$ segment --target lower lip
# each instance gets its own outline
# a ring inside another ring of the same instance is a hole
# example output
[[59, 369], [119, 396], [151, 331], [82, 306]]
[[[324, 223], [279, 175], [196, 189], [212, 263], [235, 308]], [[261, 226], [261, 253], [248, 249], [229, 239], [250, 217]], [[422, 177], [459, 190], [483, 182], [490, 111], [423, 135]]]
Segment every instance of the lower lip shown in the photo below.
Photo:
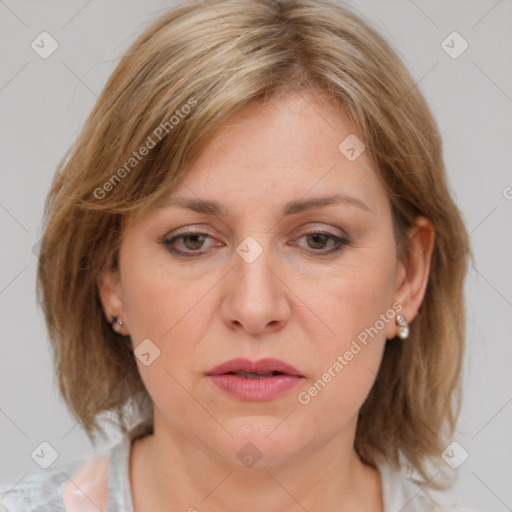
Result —
[[215, 385], [227, 394], [244, 401], [250, 401], [261, 402], [271, 400], [291, 389], [295, 387], [302, 381], [303, 377], [287, 375], [279, 375], [271, 377], [250, 379], [241, 377], [231, 374], [224, 374], [222, 375], [213, 375], [209, 376]]

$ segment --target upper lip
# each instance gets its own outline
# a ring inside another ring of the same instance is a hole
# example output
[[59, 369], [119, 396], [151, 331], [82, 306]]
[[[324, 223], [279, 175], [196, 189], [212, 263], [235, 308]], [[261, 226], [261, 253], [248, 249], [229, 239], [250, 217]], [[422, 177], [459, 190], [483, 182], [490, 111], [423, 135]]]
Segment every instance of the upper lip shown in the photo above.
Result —
[[207, 375], [220, 375], [232, 372], [238, 372], [243, 371], [249, 373], [257, 373], [278, 372], [289, 375], [303, 377], [302, 373], [298, 369], [283, 361], [273, 358], [265, 358], [257, 361], [253, 361], [243, 358], [237, 358], [225, 362], [213, 368], [207, 372]]

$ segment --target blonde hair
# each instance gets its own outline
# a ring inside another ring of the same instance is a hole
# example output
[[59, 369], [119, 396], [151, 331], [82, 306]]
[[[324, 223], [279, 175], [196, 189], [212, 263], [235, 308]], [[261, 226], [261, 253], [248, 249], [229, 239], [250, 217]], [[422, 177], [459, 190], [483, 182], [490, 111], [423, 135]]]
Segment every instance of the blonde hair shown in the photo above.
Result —
[[38, 293], [51, 339], [60, 393], [92, 441], [94, 432], [103, 432], [99, 415], [111, 411], [123, 432], [127, 431], [128, 405], [136, 418], [151, 422], [152, 401], [139, 375], [130, 343], [110, 328], [99, 299], [97, 279], [103, 267], [117, 264], [117, 255], [126, 221], [145, 217], [163, 195], [179, 184], [209, 141], [234, 113], [253, 102], [308, 88], [325, 92], [348, 114], [389, 194], [398, 247], [402, 247], [407, 231], [419, 215], [429, 218], [437, 231], [425, 298], [407, 341], [388, 340], [376, 382], [361, 409], [354, 445], [362, 460], [372, 463], [379, 454], [398, 469], [406, 462], [427, 478], [427, 462], [438, 462], [448, 436], [453, 432], [460, 405], [460, 382], [465, 334], [463, 286], [469, 252], [469, 239], [459, 211], [450, 194], [445, 174], [440, 134], [430, 111], [413, 79], [393, 50], [364, 20], [346, 8], [326, 0], [267, 1], [263, 0], [197, 0], [178, 6], [158, 18], [129, 48], [110, 78], [75, 143], [60, 164], [47, 199], [38, 270]]

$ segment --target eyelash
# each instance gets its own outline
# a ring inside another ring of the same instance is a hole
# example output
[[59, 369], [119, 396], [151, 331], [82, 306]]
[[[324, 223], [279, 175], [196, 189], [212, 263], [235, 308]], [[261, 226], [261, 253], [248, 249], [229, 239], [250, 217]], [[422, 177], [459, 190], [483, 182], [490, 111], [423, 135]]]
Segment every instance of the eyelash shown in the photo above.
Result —
[[[194, 251], [190, 252], [182, 251], [171, 246], [176, 241], [188, 236], [195, 235], [202, 235], [208, 237], [210, 236], [206, 233], [193, 231], [188, 231], [175, 236], [168, 240], [164, 238], [158, 242], [163, 244], [169, 252], [179, 257], [196, 257], [206, 253], [208, 251]], [[315, 230], [303, 234], [300, 238], [305, 236], [318, 234], [327, 236], [333, 240], [337, 244], [327, 251], [319, 251], [311, 250], [318, 255], [331, 255], [344, 249], [350, 242], [345, 238], [342, 238], [328, 232]]]

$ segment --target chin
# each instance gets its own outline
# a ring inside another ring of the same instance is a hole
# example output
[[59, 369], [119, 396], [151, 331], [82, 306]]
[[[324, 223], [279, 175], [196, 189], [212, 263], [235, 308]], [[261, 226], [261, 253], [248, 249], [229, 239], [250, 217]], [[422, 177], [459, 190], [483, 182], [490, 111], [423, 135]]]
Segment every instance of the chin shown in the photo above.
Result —
[[232, 462], [241, 466], [249, 467], [268, 467], [277, 466], [289, 462], [296, 454], [303, 441], [302, 436], [285, 421], [281, 417], [271, 416], [253, 416], [237, 417], [224, 424], [233, 437], [226, 435], [220, 441], [215, 443], [215, 451]]

